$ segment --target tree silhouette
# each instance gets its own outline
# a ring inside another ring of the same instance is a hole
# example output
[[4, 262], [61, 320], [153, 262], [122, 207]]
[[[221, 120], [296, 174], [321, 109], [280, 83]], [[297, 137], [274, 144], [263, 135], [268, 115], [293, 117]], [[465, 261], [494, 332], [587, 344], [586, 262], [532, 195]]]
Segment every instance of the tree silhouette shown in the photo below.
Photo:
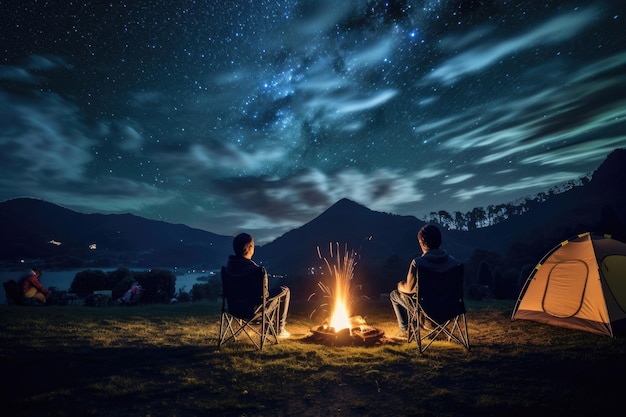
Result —
[[83, 297], [93, 293], [93, 291], [107, 290], [111, 289], [108, 284], [106, 274], [100, 270], [84, 270], [76, 274], [70, 288], [70, 291], [76, 294], [80, 297]]

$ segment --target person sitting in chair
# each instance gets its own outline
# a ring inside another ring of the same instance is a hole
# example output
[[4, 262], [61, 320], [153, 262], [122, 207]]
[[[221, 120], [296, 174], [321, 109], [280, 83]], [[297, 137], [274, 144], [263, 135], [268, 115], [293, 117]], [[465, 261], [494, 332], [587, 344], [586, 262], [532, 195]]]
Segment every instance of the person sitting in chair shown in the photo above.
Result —
[[22, 291], [24, 302], [27, 304], [41, 305], [46, 303], [52, 292], [40, 283], [41, 269], [34, 267], [26, 273], [20, 280], [22, 287]]
[[[234, 255], [229, 255], [228, 261], [226, 267], [229, 272], [234, 275], [243, 274], [252, 270], [261, 269], [261, 266], [251, 259], [254, 253], [255, 247], [253, 237], [247, 233], [240, 233], [234, 238], [233, 243]], [[269, 297], [274, 298], [276, 297], [281, 299], [282, 309], [279, 322], [278, 337], [285, 338], [289, 337], [290, 333], [285, 328], [288, 312], [290, 300], [290, 290], [287, 286], [269, 287]]]
[[415, 294], [417, 282], [417, 269], [418, 265], [423, 268], [435, 271], [445, 271], [460, 263], [456, 258], [440, 247], [442, 239], [440, 230], [434, 225], [429, 224], [422, 227], [418, 232], [418, 242], [423, 254], [419, 257], [415, 258], [411, 261], [407, 275], [406, 280], [398, 283], [397, 288], [390, 293], [390, 300], [397, 319], [398, 325], [400, 330], [396, 337], [399, 339], [407, 339], [408, 335], [408, 316], [407, 311], [408, 307], [403, 299], [402, 294]]

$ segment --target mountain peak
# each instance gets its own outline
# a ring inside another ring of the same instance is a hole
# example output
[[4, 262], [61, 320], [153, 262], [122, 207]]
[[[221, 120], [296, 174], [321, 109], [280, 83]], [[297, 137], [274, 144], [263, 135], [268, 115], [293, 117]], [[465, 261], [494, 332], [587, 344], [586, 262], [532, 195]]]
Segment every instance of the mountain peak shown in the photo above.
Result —
[[364, 210], [369, 212], [371, 210], [364, 206], [354, 201], [347, 198], [343, 198], [339, 200], [328, 209], [327, 212], [331, 212], [334, 214], [349, 212], [353, 212], [355, 210]]

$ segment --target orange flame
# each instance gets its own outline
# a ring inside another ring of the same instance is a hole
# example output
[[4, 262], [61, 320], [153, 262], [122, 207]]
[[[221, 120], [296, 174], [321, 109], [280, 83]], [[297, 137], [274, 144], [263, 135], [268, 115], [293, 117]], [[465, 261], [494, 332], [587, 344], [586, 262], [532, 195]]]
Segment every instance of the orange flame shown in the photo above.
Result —
[[347, 328], [351, 327], [348, 310], [347, 311], [346, 303], [341, 299], [336, 299], [335, 302], [334, 309], [331, 318], [330, 323], [330, 327], [332, 327], [337, 331]]
[[[346, 250], [342, 257], [339, 253], [339, 248], [337, 243], [337, 251], [336, 264], [332, 266], [326, 258], [324, 260], [329, 270], [330, 275], [334, 277], [334, 289], [332, 292], [327, 286], [322, 286], [328, 296], [332, 298], [333, 304], [333, 308], [329, 324], [336, 332], [347, 328], [351, 330], [350, 312], [348, 308], [350, 301], [350, 286], [353, 275], [355, 256], [354, 252], [350, 253]], [[330, 247], [331, 257], [333, 256], [333, 247], [331, 243]]]

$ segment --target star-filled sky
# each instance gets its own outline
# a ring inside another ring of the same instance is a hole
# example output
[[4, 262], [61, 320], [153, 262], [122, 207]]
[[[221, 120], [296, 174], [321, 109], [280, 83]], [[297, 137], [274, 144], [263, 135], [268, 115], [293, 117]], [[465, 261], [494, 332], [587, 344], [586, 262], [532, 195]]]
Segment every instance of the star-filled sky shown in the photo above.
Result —
[[313, 219], [341, 198], [349, 198], [373, 210], [423, 218], [433, 211], [465, 212], [477, 207], [514, 201], [592, 173], [613, 149], [626, 147], [626, 3], [622, 0], [588, 1], [566, 0], [337, 1], [256, 0], [188, 1], [182, 0], [0, 1], [0, 201], [23, 196], [39, 198], [87, 213], [129, 213], [228, 235], [249, 231], [261, 245]]

